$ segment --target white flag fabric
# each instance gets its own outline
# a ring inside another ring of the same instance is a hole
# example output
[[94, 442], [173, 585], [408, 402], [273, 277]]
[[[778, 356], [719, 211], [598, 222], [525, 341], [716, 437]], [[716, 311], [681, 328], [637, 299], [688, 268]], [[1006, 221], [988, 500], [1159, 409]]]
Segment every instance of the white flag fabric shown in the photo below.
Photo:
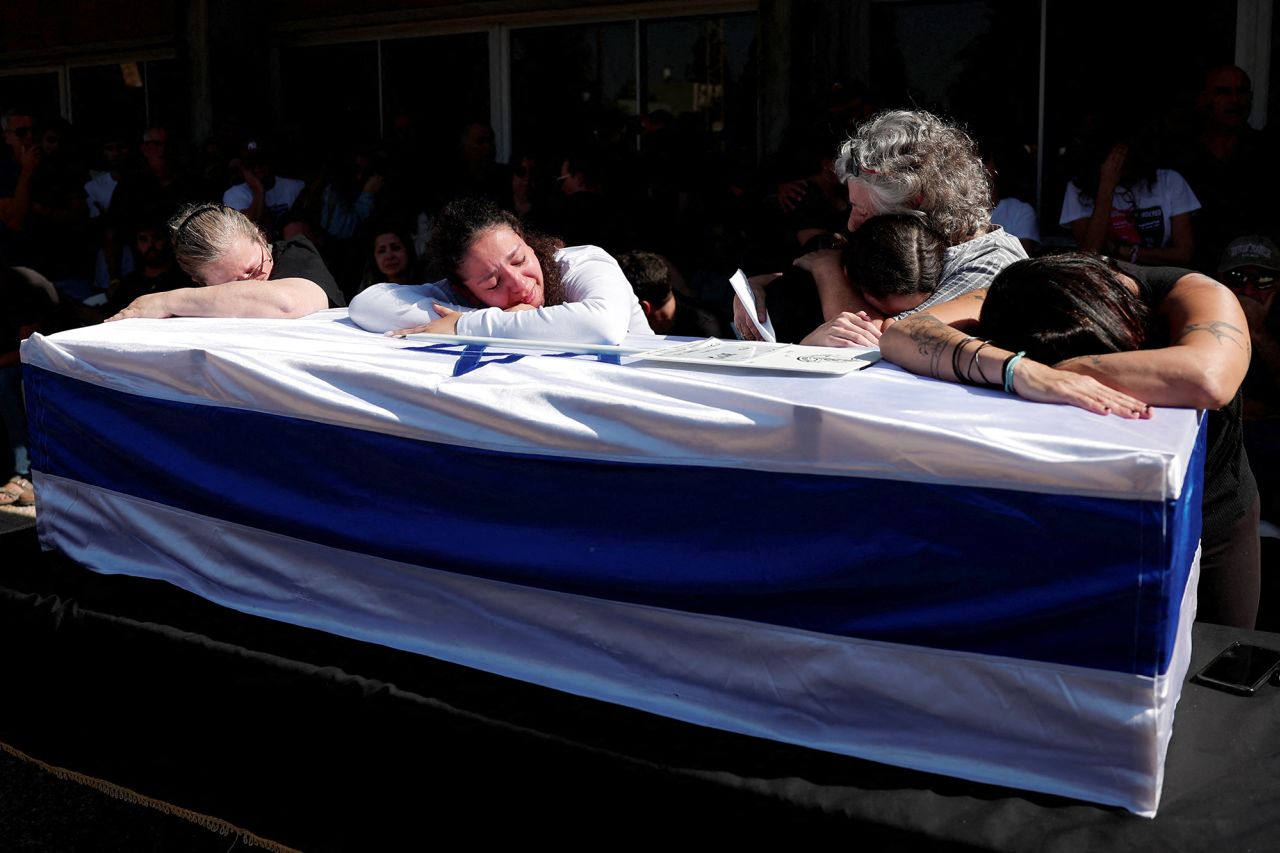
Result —
[[[1128, 421], [916, 377], [886, 364], [838, 377], [658, 365], [624, 356], [398, 340], [362, 332], [335, 309], [300, 320], [134, 320], [31, 339], [23, 347], [43, 542], [97, 571], [163, 579], [234, 609], [424, 654], [684, 720], [933, 772], [1113, 804], [1147, 815], [1156, 811], [1172, 717], [1189, 658], [1197, 570], [1203, 438], [1196, 412], [1160, 409], [1150, 421]], [[629, 338], [627, 346], [660, 347], [664, 339]]]

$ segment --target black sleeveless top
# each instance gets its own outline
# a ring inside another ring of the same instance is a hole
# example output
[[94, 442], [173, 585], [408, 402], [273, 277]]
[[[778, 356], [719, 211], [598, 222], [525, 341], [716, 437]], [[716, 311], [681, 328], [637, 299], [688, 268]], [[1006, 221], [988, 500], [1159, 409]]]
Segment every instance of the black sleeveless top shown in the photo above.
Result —
[[[1244, 515], [1251, 507], [1259, 492], [1243, 446], [1242, 397], [1238, 388], [1233, 398], [1224, 408], [1207, 413], [1207, 443], [1204, 473], [1203, 526], [1206, 530], [1221, 529]], [[1195, 271], [1170, 267], [1144, 267], [1120, 262], [1115, 265], [1125, 274], [1137, 282], [1142, 299], [1154, 314], [1179, 279]], [[1169, 344], [1165, 330], [1156, 326], [1157, 336], [1147, 342], [1148, 348], [1159, 348]]]

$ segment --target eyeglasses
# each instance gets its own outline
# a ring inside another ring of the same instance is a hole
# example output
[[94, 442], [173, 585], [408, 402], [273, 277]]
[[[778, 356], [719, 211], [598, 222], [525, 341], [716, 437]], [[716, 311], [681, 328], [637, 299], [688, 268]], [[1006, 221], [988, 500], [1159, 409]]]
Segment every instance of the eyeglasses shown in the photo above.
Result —
[[20, 126], [9, 130], [16, 137], [20, 139], [25, 138], [33, 134], [33, 128], [30, 126]]
[[1227, 287], [1234, 289], [1250, 288], [1260, 292], [1267, 292], [1273, 290], [1276, 286], [1276, 275], [1253, 272], [1245, 272], [1238, 270], [1233, 270], [1225, 274]]
[[879, 170], [866, 167], [853, 158], [848, 167], [847, 173], [850, 177], [855, 178], [865, 175], [876, 175], [881, 174]]
[[257, 268], [246, 273], [242, 277], [242, 281], [262, 280], [266, 278], [266, 268], [270, 260], [270, 256], [265, 246], [260, 246], [261, 256], [261, 261]]

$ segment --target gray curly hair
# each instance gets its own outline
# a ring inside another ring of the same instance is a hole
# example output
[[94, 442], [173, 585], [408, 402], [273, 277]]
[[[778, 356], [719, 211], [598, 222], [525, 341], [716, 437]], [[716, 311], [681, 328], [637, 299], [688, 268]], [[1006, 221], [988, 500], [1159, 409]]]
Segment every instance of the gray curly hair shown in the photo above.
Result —
[[881, 112], [859, 127], [857, 133], [840, 147], [835, 169], [842, 182], [859, 181], [869, 190], [875, 214], [901, 213], [917, 210], [924, 213], [931, 228], [953, 245], [969, 240], [990, 223], [991, 194], [988, 177], [974, 141], [961, 128], [924, 111], [897, 110]]

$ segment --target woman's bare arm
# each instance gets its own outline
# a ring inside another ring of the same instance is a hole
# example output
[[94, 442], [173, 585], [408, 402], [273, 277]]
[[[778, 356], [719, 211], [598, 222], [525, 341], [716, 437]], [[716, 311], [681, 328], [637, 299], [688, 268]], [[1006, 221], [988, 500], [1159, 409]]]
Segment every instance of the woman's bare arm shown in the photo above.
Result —
[[328, 307], [328, 299], [321, 287], [310, 280], [299, 278], [285, 278], [268, 281], [240, 281], [202, 287], [184, 288], [141, 296], [124, 309], [109, 318], [107, 322], [132, 318], [208, 317], [272, 318], [285, 319], [305, 316]]
[[1091, 215], [1086, 219], [1079, 219], [1070, 223], [1074, 239], [1081, 250], [1087, 252], [1101, 253], [1106, 245], [1113, 203], [1114, 192], [1122, 173], [1128, 150], [1126, 145], [1115, 145], [1101, 166], [1098, 186]]
[[818, 292], [824, 320], [829, 322], [846, 313], [854, 314], [863, 313], [872, 319], [879, 321], [884, 319], [883, 315], [864, 300], [846, 274], [841, 261], [841, 252], [837, 249], [825, 249], [808, 253], [794, 260], [794, 265], [809, 272], [813, 276]]
[[1209, 409], [1220, 408], [1232, 400], [1248, 370], [1250, 345], [1246, 319], [1235, 296], [1223, 285], [1201, 274], [1189, 274], [1179, 279], [1157, 310], [1157, 316], [1168, 326], [1170, 345], [1162, 348], [1075, 358], [1057, 365], [1063, 370], [1090, 376], [1107, 385], [1157, 405]]
[[1083, 374], [1057, 369], [1024, 357], [1014, 360], [1016, 354], [973, 337], [963, 330], [975, 327], [986, 292], [979, 289], [889, 325], [880, 340], [881, 353], [885, 359], [915, 373], [948, 381], [1005, 388], [1005, 371], [1009, 368], [1009, 384], [1013, 392], [1026, 399], [1038, 402], [1069, 404], [1099, 414], [1112, 414], [1128, 418], [1150, 417], [1150, 408], [1145, 402]]

